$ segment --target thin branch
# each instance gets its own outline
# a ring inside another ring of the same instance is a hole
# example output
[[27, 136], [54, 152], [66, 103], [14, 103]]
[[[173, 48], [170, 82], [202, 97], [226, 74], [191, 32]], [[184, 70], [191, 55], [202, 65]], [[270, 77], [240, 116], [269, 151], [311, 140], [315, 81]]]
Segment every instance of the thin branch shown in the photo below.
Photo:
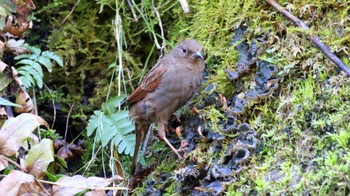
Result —
[[43, 191], [47, 194], [45, 195], [53, 195], [51, 194], [47, 191], [43, 185], [39, 180], [35, 178], [35, 180]]
[[[309, 38], [313, 44], [317, 46], [326, 56], [342, 70], [348, 74], [349, 77], [350, 75], [350, 69], [334, 54], [333, 54], [327, 46], [321, 42], [321, 40], [316, 36], [311, 34], [310, 36], [309, 34]], [[310, 29], [308, 25], [307, 25], [301, 20], [293, 15], [285, 9], [279, 4], [274, 0], [264, 0], [272, 6], [278, 11], [291, 20], [298, 26], [302, 28], [303, 29], [309, 30]]]
[[[157, 9], [154, 4], [154, 0], [152, 0], [152, 8], [156, 15], [158, 20], [158, 24], [161, 32], [162, 44], [160, 47], [157, 48], [160, 49], [161, 55], [159, 56], [163, 56], [163, 51], [165, 48], [165, 41], [163, 28], [161, 18], [159, 13]], [[158, 45], [157, 46], [159, 45], [157, 41], [158, 40], [155, 40]]]
[[66, 138], [68, 130], [69, 123], [69, 119], [71, 115], [72, 110], [74, 106], [74, 102], [72, 105], [73, 106], [71, 106], [67, 116], [66, 124], [66, 128], [65, 133], [64, 140], [66, 140]]
[[129, 188], [125, 187], [100, 187], [84, 186], [85, 185], [79, 186], [79, 185], [77, 186], [73, 184], [69, 185], [65, 183], [59, 183], [53, 182], [42, 180], [37, 179], [39, 182], [47, 184], [54, 185], [62, 187], [66, 187], [79, 189], [86, 190], [129, 190]]
[[64, 24], [68, 18], [73, 12], [77, 6], [80, 2], [80, 0], [78, 0], [74, 6], [71, 10], [70, 12], [64, 19], [61, 23], [62, 24]]
[[16, 162], [9, 158], [5, 156], [0, 154], [0, 157], [6, 160], [18, 168], [23, 172], [27, 173], [28, 172], [26, 168], [24, 168], [21, 166]]
[[185, 14], [189, 13], [190, 11], [189, 4], [188, 6], [187, 0], [179, 0], [180, 3], [182, 7]]
[[[52, 102], [54, 111], [52, 112], [54, 112], [53, 115], [54, 115], [53, 117], [53, 121], [51, 127], [52, 130], [55, 124], [57, 113], [56, 109], [55, 100], [56, 99], [52, 98]], [[49, 89], [45, 83], [44, 86], [49, 92], [51, 96], [52, 95], [53, 96], [52, 92], [50, 88]]]
[[127, 2], [130, 8], [135, 22], [138, 22], [138, 18], [134, 9], [134, 7], [132, 3], [129, 1], [131, 0], [127, 0]]

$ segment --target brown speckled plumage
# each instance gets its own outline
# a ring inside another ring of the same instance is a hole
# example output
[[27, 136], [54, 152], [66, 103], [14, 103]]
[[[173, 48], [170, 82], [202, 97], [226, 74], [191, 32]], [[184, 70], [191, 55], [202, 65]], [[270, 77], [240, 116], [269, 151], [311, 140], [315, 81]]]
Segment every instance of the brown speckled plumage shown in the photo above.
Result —
[[158, 134], [160, 138], [164, 140], [171, 149], [181, 158], [174, 147], [167, 141], [165, 134], [165, 130], [167, 123], [173, 112], [184, 105], [196, 91], [201, 81], [204, 69], [205, 68], [202, 53], [203, 48], [196, 40], [185, 40], [176, 46], [170, 53], [165, 56], [150, 70], [141, 83], [128, 98], [128, 102], [130, 106], [129, 116], [134, 120], [136, 128], [136, 142], [133, 161], [132, 172], [134, 174], [139, 147], [145, 136], [151, 123], [155, 122], [158, 126]]

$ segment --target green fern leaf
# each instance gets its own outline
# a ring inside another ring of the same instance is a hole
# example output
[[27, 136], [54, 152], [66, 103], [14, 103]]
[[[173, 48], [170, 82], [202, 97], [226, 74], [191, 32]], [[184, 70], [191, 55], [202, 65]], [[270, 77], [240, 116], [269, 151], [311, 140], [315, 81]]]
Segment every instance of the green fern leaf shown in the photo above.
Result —
[[18, 107], [22, 108], [23, 107], [19, 105], [11, 102], [1, 97], [0, 98], [0, 105], [5, 106], [11, 106]]
[[54, 53], [49, 51], [45, 51], [42, 53], [42, 57], [43, 56], [55, 61], [59, 66], [63, 67], [63, 62], [61, 58], [61, 57], [58, 56]]
[[127, 154], [131, 155], [133, 151], [135, 143], [135, 135], [131, 132], [135, 129], [132, 122], [128, 116], [128, 111], [124, 110], [116, 111], [116, 109], [122, 102], [125, 98], [125, 96], [121, 96], [112, 98], [102, 105], [103, 111], [98, 110], [90, 117], [87, 128], [87, 135], [90, 136], [95, 132], [95, 140], [102, 143], [102, 146], [106, 146], [112, 140], [113, 144], [118, 145], [118, 152]]
[[[28, 59], [23, 59], [16, 63], [17, 64], [23, 64], [29, 66], [33, 68], [38, 72], [41, 77], [43, 77], [43, 71], [39, 63], [36, 62], [32, 60]], [[25, 67], [27, 66], [23, 66], [20, 68]]]
[[111, 113], [116, 111], [116, 110], [120, 105], [122, 102], [126, 97], [125, 95], [121, 95], [123, 96], [114, 97], [110, 98], [107, 102], [102, 105], [102, 110], [107, 113]]
[[124, 153], [130, 155], [132, 157], [135, 146], [135, 134], [131, 134], [125, 135], [118, 133], [114, 138], [114, 144], [118, 146], [118, 153], [120, 153], [120, 154], [124, 152]]
[[52, 72], [52, 64], [49, 58], [42, 56], [40, 56], [35, 60], [46, 67], [49, 72]]
[[88, 137], [92, 135], [94, 133], [98, 126], [99, 116], [103, 115], [103, 113], [101, 111], [97, 110], [92, 113], [94, 113], [90, 118], [88, 122], [87, 129], [87, 135]]
[[93, 116], [90, 118], [87, 129], [88, 131], [88, 136], [89, 136], [94, 132], [96, 132], [95, 137], [95, 138], [97, 142], [101, 142], [103, 147], [105, 147], [113, 137], [116, 133], [115, 134], [116, 130], [113, 126], [113, 122], [106, 116], [102, 112], [98, 111], [95, 111]]
[[25, 72], [21, 73], [21, 74], [20, 78], [22, 82], [24, 87], [26, 88], [30, 88], [31, 86], [35, 84], [35, 82], [33, 78], [30, 74], [31, 73]]
[[102, 120], [100, 124], [99, 123], [98, 133], [100, 136], [102, 144], [103, 147], [107, 146], [107, 145], [113, 137], [116, 133], [117, 135], [117, 131], [113, 125], [113, 123], [110, 119], [105, 116], [102, 116]]
[[[40, 88], [42, 88], [43, 84], [43, 77], [42, 73], [40, 74], [34, 67], [30, 66], [23, 66], [18, 69], [18, 73], [21, 75], [27, 75], [26, 77], [26, 78], [29, 77], [28, 74], [30, 74], [34, 80], [31, 80], [32, 85], [33, 84], [35, 84]], [[41, 68], [39, 64], [40, 70]], [[35, 79], [35, 83], [34, 81]]]
[[39, 57], [37, 55], [33, 54], [22, 54], [17, 56], [13, 59], [17, 60], [24, 59], [30, 59], [35, 60]]
[[26, 45], [25, 47], [35, 55], [40, 56], [41, 52], [41, 49], [33, 46]]

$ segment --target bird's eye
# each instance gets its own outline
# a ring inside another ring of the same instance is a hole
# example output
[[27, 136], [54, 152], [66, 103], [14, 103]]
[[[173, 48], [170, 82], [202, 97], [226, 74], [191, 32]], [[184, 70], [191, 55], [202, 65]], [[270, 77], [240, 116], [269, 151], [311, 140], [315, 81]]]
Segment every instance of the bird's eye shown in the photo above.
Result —
[[182, 51], [185, 55], [187, 52], [188, 51], [184, 48], [183, 47]]

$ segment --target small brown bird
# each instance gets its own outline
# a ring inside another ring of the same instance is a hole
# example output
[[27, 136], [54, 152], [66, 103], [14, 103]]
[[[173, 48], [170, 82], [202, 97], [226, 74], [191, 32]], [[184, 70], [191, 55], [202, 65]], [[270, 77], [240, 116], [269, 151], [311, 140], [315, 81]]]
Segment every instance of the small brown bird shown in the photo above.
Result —
[[173, 112], [184, 105], [196, 91], [201, 81], [204, 69], [205, 68], [203, 54], [202, 55], [203, 47], [195, 40], [185, 40], [177, 45], [170, 53], [165, 56], [150, 70], [141, 83], [128, 98], [127, 101], [130, 107], [129, 115], [135, 123], [136, 135], [136, 142], [133, 159], [132, 168], [132, 174], [134, 174], [139, 148], [141, 143], [144, 139], [149, 127], [153, 122], [157, 123], [158, 129], [158, 135], [160, 139], [164, 140], [167, 145], [173, 150], [180, 159], [182, 158], [177, 151], [166, 138], [165, 131], [168, 122]]

